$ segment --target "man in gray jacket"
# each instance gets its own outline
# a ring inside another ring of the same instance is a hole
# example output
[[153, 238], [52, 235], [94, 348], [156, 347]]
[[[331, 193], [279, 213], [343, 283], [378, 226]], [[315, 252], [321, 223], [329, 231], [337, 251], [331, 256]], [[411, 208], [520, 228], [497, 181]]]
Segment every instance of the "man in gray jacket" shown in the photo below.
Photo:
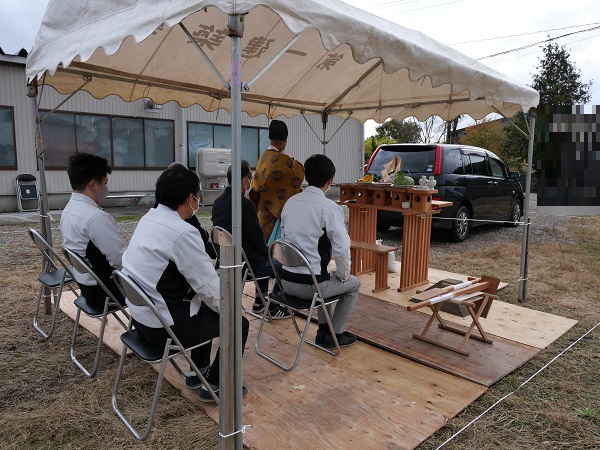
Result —
[[[360, 281], [354, 276], [350, 275], [351, 260], [350, 255], [350, 239], [345, 225], [342, 208], [324, 195], [329, 188], [335, 174], [335, 165], [326, 155], [316, 154], [307, 159], [304, 166], [305, 178], [309, 185], [304, 191], [291, 197], [284, 206], [281, 216], [282, 239], [293, 244], [301, 250], [311, 265], [322, 293], [325, 297], [340, 296], [332, 316], [332, 323], [340, 348], [356, 344], [357, 336], [345, 330], [346, 324], [359, 295]], [[281, 273], [283, 288], [286, 293], [301, 298], [312, 299], [314, 292], [310, 275], [299, 271], [303, 269], [283, 266]], [[321, 308], [318, 311], [319, 328], [314, 342], [327, 348], [335, 348], [334, 341]], [[335, 257], [336, 271], [331, 273], [328, 264]], [[327, 311], [331, 314], [333, 308], [329, 306]]]

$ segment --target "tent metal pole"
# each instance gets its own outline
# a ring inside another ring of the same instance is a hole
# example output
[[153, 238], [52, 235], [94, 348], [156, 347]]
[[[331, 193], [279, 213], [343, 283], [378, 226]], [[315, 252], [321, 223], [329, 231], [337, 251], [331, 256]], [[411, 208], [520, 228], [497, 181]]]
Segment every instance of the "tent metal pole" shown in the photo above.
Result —
[[244, 14], [230, 14], [228, 18], [228, 28], [231, 41], [231, 78], [230, 89], [231, 93], [232, 167], [232, 221], [233, 265], [230, 254], [223, 275], [227, 274], [229, 286], [233, 274], [233, 290], [229, 290], [227, 298], [222, 291], [221, 298], [223, 309], [220, 321], [221, 340], [220, 375], [220, 435], [219, 446], [221, 450], [230, 449], [243, 450], [242, 417], [242, 333], [242, 307], [241, 303], [242, 289], [241, 244], [241, 80], [241, 40], [244, 30]]
[[[46, 184], [45, 172], [44, 153], [42, 143], [41, 126], [37, 98], [38, 91], [37, 86], [37, 82], [33, 82], [33, 94], [31, 97], [34, 119], [34, 133], [36, 158], [38, 161], [38, 165], [40, 184], [40, 202], [39, 206], [41, 233], [52, 246], [53, 244], [50, 222], [48, 200]], [[51, 293], [49, 288], [44, 287], [43, 293], [45, 314], [51, 314]], [[46, 261], [42, 260], [42, 267]]]
[[44, 154], [42, 142], [41, 127], [41, 122], [35, 97], [31, 99], [34, 110], [34, 121], [35, 147], [36, 157], [38, 161], [38, 165], [40, 182], [40, 211], [41, 233], [52, 246], [52, 236], [50, 222], [47, 190], [46, 186], [45, 169]]
[[190, 162], [188, 156], [187, 134], [186, 119], [186, 110], [181, 106], [177, 104], [179, 120], [180, 143], [179, 145], [180, 161], [188, 167], [190, 166]]
[[530, 194], [532, 170], [533, 151], [535, 131], [535, 126], [536, 114], [535, 109], [531, 108], [530, 113], [529, 140], [528, 147], [527, 167], [525, 196], [523, 220], [524, 224], [521, 255], [518, 300], [523, 303], [526, 299], [527, 293], [528, 269], [528, 252], [530, 233], [530, 219], [529, 215], [530, 209]]

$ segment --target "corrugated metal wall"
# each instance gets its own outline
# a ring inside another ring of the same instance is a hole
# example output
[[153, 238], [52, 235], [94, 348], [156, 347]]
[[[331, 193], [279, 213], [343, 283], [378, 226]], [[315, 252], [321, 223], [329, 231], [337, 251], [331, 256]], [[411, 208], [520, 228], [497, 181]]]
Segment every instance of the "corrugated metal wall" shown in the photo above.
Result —
[[[326, 128], [325, 140], [329, 141], [324, 149], [322, 144], [323, 132], [320, 115], [305, 116], [297, 115], [290, 119], [278, 117], [287, 123], [290, 131], [286, 153], [302, 162], [310, 155], [323, 152], [333, 160], [337, 169], [336, 182], [347, 182], [356, 180], [360, 175], [363, 128], [354, 118], [346, 121], [338, 117], [330, 117]], [[0, 170], [0, 211], [16, 210], [14, 179], [18, 173], [31, 173], [39, 177], [35, 157], [32, 101], [26, 95], [24, 64], [17, 64], [0, 61], [0, 106], [14, 106], [14, 112], [18, 170]], [[142, 99], [128, 104], [114, 95], [98, 101], [85, 92], [80, 92], [60, 107], [60, 111], [79, 112], [145, 118], [174, 120], [175, 126], [175, 152], [177, 161], [182, 159], [182, 145], [187, 148], [181, 139], [186, 139], [186, 121], [222, 124], [231, 124], [231, 116], [225, 109], [210, 113], [196, 106], [183, 110], [174, 101], [164, 105], [161, 113], [149, 113], [144, 108]], [[114, 170], [109, 179], [109, 187], [112, 192], [152, 192], [160, 170]], [[66, 170], [46, 170], [48, 194], [66, 194], [71, 192]], [[50, 88], [44, 88], [40, 109], [52, 109], [67, 97]], [[265, 114], [253, 118], [244, 113], [242, 119], [242, 126], [268, 127], [269, 120]]]
[[[15, 179], [18, 173], [28, 173], [37, 174], [37, 167], [35, 163], [35, 156], [33, 150], [34, 143], [33, 130], [33, 117], [31, 100], [26, 96], [25, 76], [24, 72], [25, 66], [0, 62], [0, 106], [13, 106], [15, 138], [17, 153], [17, 164], [18, 170], [0, 170], [0, 201], [4, 200], [2, 196], [8, 194], [15, 196]], [[16, 210], [16, 198], [13, 198], [14, 207]]]

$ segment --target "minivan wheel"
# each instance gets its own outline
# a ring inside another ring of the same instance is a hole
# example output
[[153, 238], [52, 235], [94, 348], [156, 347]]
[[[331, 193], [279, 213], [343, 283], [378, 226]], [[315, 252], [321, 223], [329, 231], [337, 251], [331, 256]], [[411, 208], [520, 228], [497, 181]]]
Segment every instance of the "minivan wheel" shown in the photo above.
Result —
[[470, 213], [467, 207], [463, 206], [459, 206], [456, 212], [452, 226], [451, 233], [450, 237], [452, 241], [456, 242], [460, 242], [464, 241], [468, 234], [470, 230]]
[[506, 226], [510, 227], [514, 227], [518, 226], [522, 215], [522, 209], [520, 200], [517, 199], [513, 204], [509, 220], [506, 224]]

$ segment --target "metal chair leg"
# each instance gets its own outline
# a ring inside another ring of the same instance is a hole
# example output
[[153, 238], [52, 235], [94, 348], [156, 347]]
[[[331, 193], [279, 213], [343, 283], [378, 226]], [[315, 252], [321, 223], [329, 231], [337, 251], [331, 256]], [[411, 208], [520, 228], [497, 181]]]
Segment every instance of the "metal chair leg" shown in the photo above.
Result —
[[96, 350], [91, 370], [88, 370], [77, 358], [75, 354], [75, 349], [77, 334], [79, 327], [81, 309], [77, 308], [77, 312], [72, 337], [70, 351], [70, 355], [72, 360], [75, 364], [87, 377], [91, 378], [95, 376], [99, 365], [101, 351], [103, 343], [103, 338], [107, 317], [107, 313], [109, 305], [109, 302], [105, 302], [103, 313], [101, 317], [101, 323]]

